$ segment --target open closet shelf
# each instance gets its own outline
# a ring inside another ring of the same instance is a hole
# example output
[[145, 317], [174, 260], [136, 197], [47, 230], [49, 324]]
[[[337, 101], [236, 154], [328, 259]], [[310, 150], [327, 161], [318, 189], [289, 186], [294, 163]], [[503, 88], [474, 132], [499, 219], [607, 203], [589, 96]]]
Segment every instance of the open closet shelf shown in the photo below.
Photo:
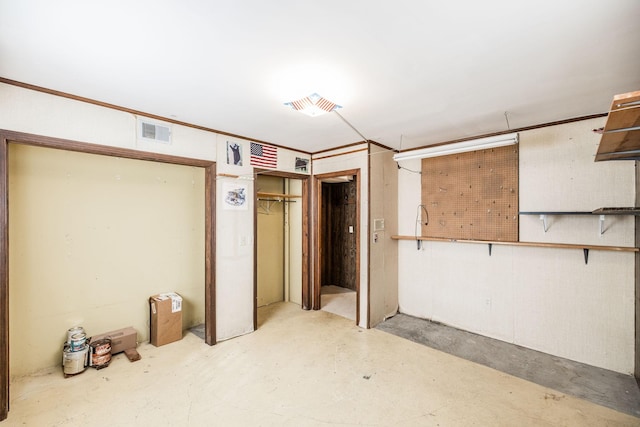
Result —
[[297, 198], [301, 198], [303, 196], [298, 195], [294, 195], [277, 193], [261, 192], [257, 192], [257, 196], [258, 200], [273, 199], [277, 199], [274, 201], [281, 201], [285, 199]]
[[274, 203], [292, 203], [296, 201], [290, 199], [300, 198], [303, 196], [278, 193], [262, 192], [257, 192], [257, 196], [259, 211], [259, 213], [267, 214], [267, 215], [271, 214], [271, 209]]
[[596, 155], [595, 161], [612, 160], [640, 160], [640, 91], [636, 91], [614, 96], [607, 120]]

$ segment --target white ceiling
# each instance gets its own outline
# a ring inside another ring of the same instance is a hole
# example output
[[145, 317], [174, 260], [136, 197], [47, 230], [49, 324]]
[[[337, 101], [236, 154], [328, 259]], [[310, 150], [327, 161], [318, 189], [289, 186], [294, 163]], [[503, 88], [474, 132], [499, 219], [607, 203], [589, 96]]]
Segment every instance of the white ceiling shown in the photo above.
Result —
[[367, 139], [401, 149], [507, 130], [506, 114], [511, 129], [604, 112], [608, 111], [613, 95], [640, 89], [640, 0], [442, 1], [416, 0], [225, 0], [112, 0], [104, 2], [81, 0], [0, 0], [0, 77], [7, 78], [238, 135], [310, 152], [362, 141], [361, 137], [334, 113], [311, 119], [282, 105], [315, 92], [343, 106], [338, 112]]

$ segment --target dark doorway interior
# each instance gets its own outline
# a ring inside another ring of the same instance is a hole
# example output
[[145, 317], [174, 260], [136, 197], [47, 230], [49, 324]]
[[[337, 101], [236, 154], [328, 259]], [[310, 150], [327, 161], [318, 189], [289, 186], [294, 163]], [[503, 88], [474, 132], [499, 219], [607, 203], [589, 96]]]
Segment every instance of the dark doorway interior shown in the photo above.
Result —
[[324, 256], [321, 257], [321, 286], [338, 286], [357, 291], [357, 242], [356, 238], [357, 216], [357, 184], [355, 175], [350, 181], [336, 183], [322, 182], [321, 241]]

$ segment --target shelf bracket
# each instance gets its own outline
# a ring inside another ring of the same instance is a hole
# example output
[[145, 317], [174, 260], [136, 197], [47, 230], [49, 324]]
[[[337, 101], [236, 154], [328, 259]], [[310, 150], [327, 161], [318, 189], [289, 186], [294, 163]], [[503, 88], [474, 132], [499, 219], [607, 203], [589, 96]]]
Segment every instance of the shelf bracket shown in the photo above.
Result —
[[546, 233], [548, 229], [547, 216], [546, 214], [541, 214], [540, 217], [540, 219], [543, 223], [543, 228], [545, 233]]
[[583, 248], [583, 249], [585, 264], [586, 266], [588, 263], [589, 249], [587, 248]]
[[600, 230], [599, 228], [600, 236], [602, 236], [603, 235], [605, 231], [604, 227], [605, 219], [605, 215], [601, 215], [599, 216]]
[[492, 254], [492, 243], [490, 243], [488, 244], [489, 256], [493, 255]]

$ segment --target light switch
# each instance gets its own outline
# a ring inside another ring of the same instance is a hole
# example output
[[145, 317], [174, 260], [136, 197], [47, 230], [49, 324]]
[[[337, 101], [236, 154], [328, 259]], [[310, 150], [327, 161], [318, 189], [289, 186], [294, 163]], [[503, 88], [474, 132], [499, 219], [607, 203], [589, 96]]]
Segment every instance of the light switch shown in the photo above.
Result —
[[353, 234], [354, 230], [354, 228], [351, 224], [349, 227], [349, 233], [352, 234]]

